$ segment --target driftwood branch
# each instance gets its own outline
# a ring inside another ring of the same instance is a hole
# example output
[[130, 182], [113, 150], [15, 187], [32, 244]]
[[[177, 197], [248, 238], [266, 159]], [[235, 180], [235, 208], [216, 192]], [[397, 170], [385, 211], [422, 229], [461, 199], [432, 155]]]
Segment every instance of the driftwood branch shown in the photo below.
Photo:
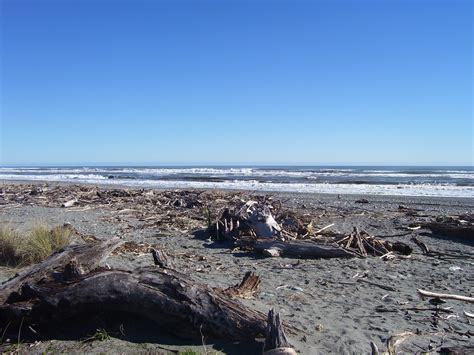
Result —
[[451, 299], [463, 301], [471, 303], [474, 303], [474, 297], [462, 296], [463, 295], [450, 294], [438, 293], [427, 291], [420, 289], [418, 289], [418, 293], [423, 296], [431, 297], [435, 297], [443, 299]]
[[247, 272], [239, 285], [233, 286], [229, 288], [224, 290], [225, 293], [229, 295], [238, 297], [243, 298], [251, 298], [255, 296], [258, 291], [258, 288], [261, 282], [260, 278], [256, 274], [252, 272]]

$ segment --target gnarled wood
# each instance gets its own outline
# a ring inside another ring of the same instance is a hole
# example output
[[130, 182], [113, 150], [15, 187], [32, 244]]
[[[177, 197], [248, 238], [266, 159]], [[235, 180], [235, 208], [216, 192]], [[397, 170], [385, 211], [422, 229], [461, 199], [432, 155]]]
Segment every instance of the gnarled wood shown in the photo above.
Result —
[[86, 273], [94, 269], [105, 260], [105, 259], [122, 241], [118, 238], [112, 238], [112, 239], [85, 244], [70, 246], [60, 250], [41, 263], [33, 266], [17, 275], [13, 278], [3, 283], [0, 287], [0, 304], [4, 304], [9, 297], [14, 297], [15, 294], [19, 293], [22, 287], [26, 282], [34, 284], [50, 275], [57, 273], [57, 276], [62, 276], [66, 266], [73, 258], [77, 259], [73, 262], [80, 266], [82, 273]]
[[[200, 339], [200, 330], [207, 336], [237, 340], [249, 340], [265, 333], [265, 318], [264, 314], [247, 308], [236, 301], [229, 299], [225, 293], [196, 283], [179, 273], [154, 267], [147, 267], [132, 272], [115, 270], [102, 270], [88, 275], [75, 282], [65, 284], [52, 281], [45, 284], [26, 285], [23, 290], [24, 297], [30, 296], [28, 314], [34, 323], [46, 325], [69, 319], [86, 311], [108, 313], [124, 312], [147, 318], [153, 321], [161, 328], [181, 338]], [[20, 306], [25, 307], [24, 300]]]
[[[88, 313], [114, 314], [123, 312], [149, 319], [168, 332], [182, 338], [200, 339], [202, 335], [235, 341], [242, 340], [252, 340], [265, 334], [266, 324], [265, 314], [248, 308], [237, 301], [229, 298], [225, 291], [194, 282], [188, 276], [171, 269], [152, 266], [131, 271], [115, 270], [95, 267], [103, 256], [117, 246], [117, 241], [98, 243], [106, 249], [102, 251], [95, 243], [68, 248], [46, 260], [29, 271], [8, 282], [6, 287], [2, 290], [2, 302], [0, 306], [0, 322], [16, 324], [24, 320], [24, 325], [33, 324], [38, 326], [55, 324]], [[258, 285], [258, 276], [250, 274], [241, 284], [252, 284], [251, 291]]]

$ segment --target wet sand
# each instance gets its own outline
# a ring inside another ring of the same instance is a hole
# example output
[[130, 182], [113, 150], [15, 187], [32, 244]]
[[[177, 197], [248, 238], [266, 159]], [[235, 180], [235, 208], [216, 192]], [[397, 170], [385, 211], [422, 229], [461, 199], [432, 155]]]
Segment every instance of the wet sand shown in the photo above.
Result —
[[[434, 234], [425, 229], [411, 230], [407, 227], [438, 216], [461, 215], [474, 210], [474, 199], [428, 198], [407, 197], [272, 193], [271, 197], [299, 216], [306, 216], [319, 228], [333, 224], [328, 230], [335, 233], [348, 234], [356, 227], [378, 237], [408, 243], [415, 250], [410, 257], [398, 256], [394, 259], [385, 261], [377, 257], [345, 259], [326, 259], [304, 260], [284, 258], [263, 258], [247, 252], [229, 248], [226, 244], [211, 241], [202, 231], [206, 226], [205, 218], [185, 217], [198, 207], [166, 206], [175, 213], [169, 221], [160, 216], [159, 223], [143, 214], [125, 210], [118, 201], [128, 197], [119, 197], [108, 205], [89, 205], [80, 202], [72, 208], [60, 208], [66, 196], [58, 195], [57, 199], [40, 199], [45, 193], [31, 194], [32, 189], [20, 184], [2, 184], [0, 188], [0, 225], [8, 224], [25, 231], [40, 220], [53, 226], [70, 223], [81, 233], [103, 238], [118, 236], [124, 240], [160, 246], [168, 252], [178, 270], [190, 275], [197, 281], [223, 288], [239, 283], [246, 271], [254, 271], [262, 280], [259, 297], [241, 301], [252, 308], [266, 312], [271, 308], [278, 310], [285, 321], [302, 331], [289, 339], [302, 354], [333, 353], [369, 353], [371, 340], [383, 351], [388, 337], [407, 331], [413, 333], [397, 348], [400, 353], [427, 352], [450, 346], [473, 346], [474, 328], [463, 312], [474, 313], [474, 304], [449, 299], [441, 307], [452, 307], [449, 312], [438, 314], [430, 303], [417, 294], [417, 289], [470, 296], [474, 295], [474, 239], [458, 239]], [[193, 350], [204, 352], [202, 343], [184, 343], [149, 325], [141, 327], [123, 320], [121, 330], [115, 323], [110, 326], [111, 340], [83, 342], [84, 335], [46, 338], [28, 348], [28, 352], [58, 351], [65, 352], [157, 352]], [[106, 262], [111, 268], [129, 269], [152, 264], [151, 256], [147, 254], [122, 253], [110, 256]], [[208, 340], [206, 349], [230, 353], [261, 353], [261, 344], [229, 344]], [[416, 236], [433, 250], [458, 255], [454, 258], [427, 257], [410, 239]], [[209, 191], [199, 197], [210, 196], [207, 202], [225, 205], [226, 199], [231, 200], [238, 193], [234, 191]], [[145, 198], [134, 202], [137, 210], [151, 209]], [[14, 274], [15, 270], [2, 267], [0, 273], [2, 281]], [[170, 192], [171, 199], [178, 196], [179, 192]], [[364, 198], [369, 203], [355, 203]], [[260, 195], [251, 192], [244, 197]], [[395, 289], [395, 291], [384, 289], [380, 285]], [[154, 191], [157, 196], [164, 191]]]

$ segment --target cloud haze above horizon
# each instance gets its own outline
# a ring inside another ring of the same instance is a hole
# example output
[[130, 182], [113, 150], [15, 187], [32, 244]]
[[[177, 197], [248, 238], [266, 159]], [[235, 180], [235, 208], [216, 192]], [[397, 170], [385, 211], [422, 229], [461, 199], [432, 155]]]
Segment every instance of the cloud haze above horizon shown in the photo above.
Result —
[[105, 0], [53, 1], [1, 0], [0, 4], [1, 60], [0, 165], [62, 164], [304, 164], [429, 165], [472, 165], [474, 148], [472, 107], [473, 35], [473, 6], [471, 1], [395, 1], [210, 1], [109, 1]]

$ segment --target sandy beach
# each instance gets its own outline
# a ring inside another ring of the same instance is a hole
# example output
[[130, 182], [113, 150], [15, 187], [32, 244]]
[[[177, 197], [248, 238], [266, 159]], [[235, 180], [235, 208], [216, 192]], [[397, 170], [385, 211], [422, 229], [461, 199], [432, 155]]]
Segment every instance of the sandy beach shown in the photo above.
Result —
[[[277, 309], [284, 321], [300, 330], [297, 334], [288, 334], [290, 342], [302, 354], [346, 353], [350, 354], [371, 353], [370, 342], [374, 342], [381, 351], [386, 350], [387, 340], [392, 336], [406, 332], [406, 339], [397, 346], [397, 353], [436, 353], [445, 348], [460, 347], [474, 352], [474, 321], [464, 314], [474, 314], [474, 304], [450, 299], [436, 308], [417, 293], [417, 289], [474, 297], [474, 236], [459, 238], [443, 235], [423, 227], [423, 223], [441, 217], [473, 214], [474, 198], [455, 198], [376, 196], [282, 193], [262, 193], [210, 190], [138, 190], [119, 188], [57, 184], [21, 184], [3, 183], [0, 187], [0, 226], [9, 225], [25, 232], [36, 223], [43, 222], [51, 226], [72, 225], [80, 236], [93, 236], [100, 239], [120, 237], [131, 247], [112, 253], [105, 262], [111, 268], [130, 270], [153, 264], [153, 260], [146, 246], [158, 246], [167, 252], [177, 270], [188, 275], [195, 281], [217, 288], [225, 288], [238, 284], [247, 271], [253, 271], [261, 278], [259, 293], [254, 298], [238, 300], [250, 308], [267, 313], [270, 308]], [[210, 239], [206, 233], [207, 223], [202, 211], [205, 206], [215, 219], [225, 208], [250, 199], [264, 199], [300, 221], [311, 222], [314, 230], [325, 228], [320, 237], [350, 234], [355, 227], [384, 240], [404, 242], [414, 248], [410, 256], [396, 255], [391, 259], [377, 257], [320, 259], [268, 258]], [[153, 352], [174, 353], [186, 351], [259, 354], [262, 350], [261, 340], [254, 343], [232, 343], [207, 339], [195, 342], [184, 341], [168, 335], [165, 331], [148, 322], [138, 323], [128, 319], [110, 319], [97, 314], [97, 319], [87, 319], [82, 326], [66, 325], [47, 334], [25, 334], [20, 350], [30, 353], [55, 352]], [[107, 329], [111, 337], [102, 341], [85, 341], [98, 325]], [[435, 256], [426, 255], [412, 240], [413, 236], [441, 255]], [[1, 266], [0, 279], [3, 283], [20, 270]], [[1, 350], [10, 351], [16, 340], [12, 336], [9, 342], [4, 342]], [[76, 199], [73, 206], [66, 208], [60, 206], [70, 199]]]

